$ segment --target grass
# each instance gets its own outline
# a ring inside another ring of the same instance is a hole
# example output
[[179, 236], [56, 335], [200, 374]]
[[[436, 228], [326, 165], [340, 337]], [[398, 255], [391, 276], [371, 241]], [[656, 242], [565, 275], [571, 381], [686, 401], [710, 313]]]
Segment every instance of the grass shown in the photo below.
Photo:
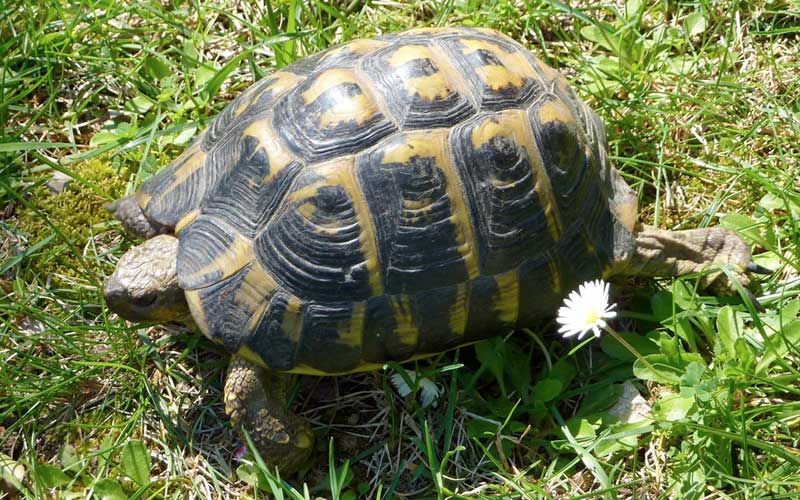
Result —
[[[0, 214], [0, 291], [0, 497], [201, 498], [237, 496], [291, 498], [418, 497], [787, 498], [800, 493], [800, 103], [800, 4], [781, 0], [653, 2], [466, 1], [233, 2], [221, 0], [199, 3], [38, 0], [4, 5], [0, 12]], [[118, 258], [132, 243], [100, 207], [167, 165], [232, 97], [279, 66], [348, 39], [412, 27], [449, 24], [488, 25], [519, 40], [564, 74], [607, 122], [611, 158], [640, 197], [641, 221], [663, 227], [684, 228], [721, 224], [739, 231], [753, 247], [758, 262], [776, 271], [757, 290], [764, 312], [745, 302], [708, 296], [696, 290], [696, 279], [619, 283], [614, 292], [624, 314], [614, 326], [648, 363], [639, 361], [611, 337], [574, 344], [557, 339], [553, 322], [406, 366], [439, 385], [443, 392], [435, 407], [422, 407], [416, 393], [402, 399], [388, 380], [400, 368], [339, 378], [296, 377], [293, 407], [312, 422], [318, 436], [318, 458], [299, 477], [279, 478], [255, 457], [233, 458], [239, 444], [224, 415], [221, 396], [226, 354], [196, 334], [177, 326], [139, 328], [108, 314], [99, 288]], [[653, 408], [651, 420], [626, 424], [609, 411], [623, 392], [635, 388]], [[56, 170], [74, 177], [67, 192], [55, 197], [43, 186]]]

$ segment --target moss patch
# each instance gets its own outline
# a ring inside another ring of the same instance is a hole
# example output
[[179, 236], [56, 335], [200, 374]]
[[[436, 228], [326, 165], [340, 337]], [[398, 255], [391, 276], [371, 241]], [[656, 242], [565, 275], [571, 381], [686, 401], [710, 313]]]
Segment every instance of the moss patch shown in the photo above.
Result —
[[115, 171], [107, 160], [93, 159], [76, 165], [68, 172], [73, 179], [62, 193], [54, 195], [43, 182], [31, 190], [28, 204], [19, 210], [17, 230], [26, 241], [28, 249], [49, 238], [49, 243], [27, 258], [23, 264], [24, 271], [61, 283], [67, 278], [72, 281], [86, 277], [87, 270], [94, 273], [93, 253], [85, 250], [90, 239], [105, 230], [103, 223], [113, 219], [103, 205], [125, 193], [126, 179]]

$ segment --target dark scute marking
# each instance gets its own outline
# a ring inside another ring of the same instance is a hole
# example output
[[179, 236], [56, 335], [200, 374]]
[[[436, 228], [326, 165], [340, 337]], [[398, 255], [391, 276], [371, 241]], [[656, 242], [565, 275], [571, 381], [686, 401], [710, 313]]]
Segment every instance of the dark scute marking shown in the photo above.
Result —
[[198, 272], [213, 262], [218, 257], [228, 252], [236, 234], [232, 227], [223, 221], [211, 218], [199, 219], [182, 231], [179, 241], [177, 264], [177, 270], [179, 285], [184, 289], [194, 289], [209, 285], [223, 278], [221, 271], [217, 269], [200, 274]]
[[398, 163], [382, 164], [383, 153], [379, 151], [362, 158], [357, 167], [357, 174], [371, 212], [378, 242], [379, 259], [382, 264], [386, 293], [404, 294], [462, 282], [469, 278], [464, 261], [458, 250], [455, 225], [451, 222], [452, 208], [446, 189], [445, 177], [433, 158], [412, 157], [407, 164]]
[[416, 298], [418, 327], [420, 331], [420, 339], [417, 353], [438, 353], [456, 347], [464, 340], [464, 336], [453, 332], [450, 325], [450, 309], [454, 306], [457, 299], [457, 286], [449, 286], [419, 293]]
[[409, 61], [398, 68], [392, 68], [388, 60], [398, 47], [394, 46], [382, 50], [364, 59], [362, 64], [365, 71], [383, 95], [391, 112], [404, 129], [444, 127], [455, 125], [475, 113], [475, 109], [466, 96], [462, 95], [456, 90], [453, 82], [448, 82], [452, 89], [446, 96], [431, 100], [426, 100], [416, 93], [410, 94], [406, 87], [407, 80], [436, 74], [441, 71], [432, 60], [425, 58], [416, 59]]
[[494, 307], [498, 290], [497, 284], [492, 276], [481, 276], [469, 282], [469, 296], [468, 317], [465, 341], [475, 341], [506, 333], [515, 326], [500, 321], [498, 314]]
[[251, 317], [247, 307], [237, 303], [235, 299], [244, 278], [249, 270], [249, 265], [231, 276], [198, 291], [200, 301], [208, 327], [208, 337], [222, 344], [228, 352], [235, 353], [243, 342], [249, 335], [246, 326]]
[[[202, 140], [202, 146], [204, 151], [210, 151], [227, 134], [231, 134], [233, 129], [242, 130], [234, 125], [234, 121], [244, 122], [248, 122], [256, 115], [267, 110], [274, 102], [263, 98], [265, 95], [271, 97], [272, 92], [264, 92], [262, 91], [277, 79], [274, 78], [266, 78], [255, 83], [240, 94], [232, 101], [213, 119], [205, 133]], [[248, 102], [255, 94], [263, 92], [262, 99], [257, 103], [248, 107], [244, 112], [237, 117], [235, 113], [242, 103]]]
[[270, 167], [267, 153], [261, 146], [257, 138], [245, 135], [242, 140], [243, 145], [237, 162], [228, 175], [224, 177], [214, 191], [209, 194], [203, 206], [201, 218], [207, 214], [227, 222], [240, 233], [252, 239], [256, 234], [271, 217], [289, 189], [293, 180], [302, 168], [299, 163], [293, 162], [282, 169], [269, 179]]
[[365, 317], [365, 329], [362, 339], [362, 356], [365, 362], [381, 363], [389, 360], [386, 347], [386, 341], [389, 334], [395, 330], [396, 324], [390, 302], [388, 296], [382, 295], [383, 296], [373, 297], [368, 300], [366, 304]]
[[340, 105], [349, 106], [343, 102], [364, 93], [359, 86], [352, 83], [342, 83], [326, 90], [310, 103], [306, 104], [302, 94], [314, 83], [315, 78], [311, 77], [277, 103], [275, 110], [275, 128], [294, 152], [310, 162], [315, 162], [366, 149], [394, 131], [394, 126], [381, 112], [377, 111], [360, 124], [354, 119], [344, 120], [332, 127], [324, 126], [321, 120], [325, 112], [335, 109]]
[[[359, 238], [361, 230], [350, 198], [342, 186], [321, 186], [314, 195], [304, 199], [288, 201], [267, 224], [265, 229], [254, 241], [256, 255], [260, 263], [293, 293], [302, 298], [324, 301], [336, 296], [344, 300], [364, 299], [371, 294], [368, 274]], [[307, 174], [304, 180], [312, 178], [313, 174]]]
[[297, 363], [307, 365], [327, 373], [348, 372], [356, 368], [360, 362], [360, 348], [346, 345], [340, 342], [342, 328], [347, 328], [353, 311], [352, 303], [310, 303], [304, 308], [303, 319], [303, 332], [297, 354]]
[[491, 65], [503, 66], [503, 62], [492, 52], [483, 49], [479, 49], [471, 53], [470, 56], [478, 63], [482, 66]]
[[496, 54], [480, 48], [465, 54], [463, 40], [470, 39], [489, 42], [509, 54], [517, 54], [526, 52], [525, 48], [517, 44], [512, 44], [495, 38], [474, 34], [466, 36], [448, 37], [439, 42], [450, 55], [455, 65], [470, 83], [477, 93], [481, 109], [486, 110], [499, 110], [525, 107], [544, 93], [544, 88], [535, 73], [519, 75], [522, 79], [522, 85], [518, 87], [510, 84], [495, 89], [481, 78], [480, 69], [485, 66], [502, 66], [515, 75], [521, 68], [506, 65]]
[[247, 346], [263, 360], [270, 369], [278, 371], [287, 371], [292, 369], [296, 364], [297, 343], [284, 331], [283, 326], [289, 297], [286, 293], [278, 291], [274, 294], [266, 310], [252, 334], [247, 341]]
[[490, 275], [505, 272], [515, 267], [525, 259], [533, 257], [547, 250], [553, 243], [547, 224], [547, 218], [535, 188], [536, 179], [530, 158], [524, 147], [516, 143], [513, 137], [496, 136], [475, 150], [472, 141], [472, 132], [478, 127], [495, 118], [490, 115], [479, 120], [471, 121], [456, 129], [451, 135], [451, 145], [455, 162], [465, 185], [473, 224], [476, 229], [482, 275]]
[[[528, 260], [520, 266], [519, 271], [520, 300], [517, 325], [519, 328], [536, 326], [542, 320], [552, 318], [561, 304], [564, 293], [557, 293], [552, 284], [553, 280], [550, 266], [553, 259], [552, 254], [558, 251], [554, 247], [551, 252]], [[556, 261], [555, 265], [559, 265], [560, 261]], [[567, 293], [571, 290], [567, 289]]]
[[[539, 105], [531, 108], [530, 113], [534, 134], [552, 189], [562, 219], [566, 223], [584, 216], [588, 205], [596, 201], [590, 198], [594, 196], [592, 186], [597, 186], [601, 180], [593, 158], [587, 156], [587, 149], [583, 143], [578, 130], [561, 121], [542, 123], [539, 117]], [[576, 121], [575, 127], [580, 127], [580, 121]]]

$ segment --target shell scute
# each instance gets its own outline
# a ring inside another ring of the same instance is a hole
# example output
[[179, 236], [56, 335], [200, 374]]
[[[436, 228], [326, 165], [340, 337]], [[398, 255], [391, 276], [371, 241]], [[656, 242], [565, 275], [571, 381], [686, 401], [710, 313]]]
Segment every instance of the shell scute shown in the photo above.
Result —
[[275, 110], [275, 128], [295, 153], [309, 162], [315, 162], [351, 153], [365, 149], [396, 130], [395, 125], [384, 113], [376, 97], [351, 68], [332, 68], [320, 72], [310, 77], [278, 103]]
[[464, 88], [466, 83], [447, 60], [447, 55], [439, 48], [429, 43], [422, 42], [410, 44], [395, 45], [379, 51], [364, 59], [362, 65], [365, 71], [386, 95], [387, 105], [398, 122], [405, 128], [446, 127], [461, 121], [475, 112], [475, 108], [470, 101], [470, 93]]

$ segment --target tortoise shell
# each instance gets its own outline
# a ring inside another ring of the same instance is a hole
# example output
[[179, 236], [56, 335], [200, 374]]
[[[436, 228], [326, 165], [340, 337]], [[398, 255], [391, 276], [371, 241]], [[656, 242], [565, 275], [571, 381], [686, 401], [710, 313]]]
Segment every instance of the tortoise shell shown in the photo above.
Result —
[[179, 235], [178, 276], [197, 324], [207, 336], [248, 359], [275, 370], [301, 373], [334, 374], [373, 368], [387, 361], [421, 357], [502, 333], [552, 315], [562, 297], [580, 281], [599, 276], [615, 256], [615, 234], [632, 230], [631, 223], [622, 224], [613, 209], [615, 173], [607, 165], [604, 127], [598, 117], [579, 100], [564, 78], [514, 41], [489, 29], [448, 28], [414, 30], [368, 40], [357, 40], [309, 57], [260, 81], [234, 100], [172, 166], [145, 182], [136, 197], [148, 219], [171, 229]]

